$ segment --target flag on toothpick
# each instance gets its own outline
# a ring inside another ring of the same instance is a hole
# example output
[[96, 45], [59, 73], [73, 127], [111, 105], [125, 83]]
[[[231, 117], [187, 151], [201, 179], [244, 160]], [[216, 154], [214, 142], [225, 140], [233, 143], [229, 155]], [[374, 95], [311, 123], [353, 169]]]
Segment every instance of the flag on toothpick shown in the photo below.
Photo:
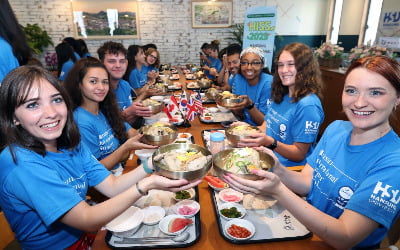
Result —
[[187, 112], [186, 117], [188, 121], [193, 121], [197, 113], [197, 110], [195, 106], [193, 95], [190, 95], [189, 99], [187, 103]]
[[186, 115], [187, 109], [187, 103], [188, 101], [186, 96], [186, 92], [184, 91], [182, 91], [182, 93], [180, 97], [179, 108], [181, 112], [183, 117], [187, 116]]
[[174, 116], [175, 115], [181, 115], [181, 110], [180, 112], [179, 106], [176, 99], [174, 95], [171, 95], [171, 96], [166, 109], [166, 112], [169, 118]]
[[200, 92], [197, 92], [197, 94], [194, 100], [194, 106], [195, 106], [197, 111], [200, 115], [202, 114], [204, 109], [202, 105], [202, 101], [201, 97]]

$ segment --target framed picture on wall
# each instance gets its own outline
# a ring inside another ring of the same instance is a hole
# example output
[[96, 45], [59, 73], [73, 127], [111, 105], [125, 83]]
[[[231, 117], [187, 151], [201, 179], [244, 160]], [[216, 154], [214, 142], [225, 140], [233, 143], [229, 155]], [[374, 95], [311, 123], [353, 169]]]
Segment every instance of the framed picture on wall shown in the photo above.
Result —
[[192, 0], [191, 4], [192, 20], [192, 28], [211, 28], [230, 27], [232, 24], [232, 15], [233, 5], [231, 0], [227, 1], [200, 1]]
[[102, 39], [117, 38], [119, 39], [124, 38], [139, 38], [139, 33], [138, 10], [138, 5], [137, 1], [127, 0], [105, 1], [106, 0], [72, 0], [73, 22], [76, 37], [79, 38]]

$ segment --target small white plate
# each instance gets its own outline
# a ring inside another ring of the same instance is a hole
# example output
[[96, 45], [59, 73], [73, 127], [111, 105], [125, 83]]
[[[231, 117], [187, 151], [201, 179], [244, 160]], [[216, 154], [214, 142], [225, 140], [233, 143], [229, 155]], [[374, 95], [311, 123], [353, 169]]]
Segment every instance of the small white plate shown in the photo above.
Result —
[[150, 225], [154, 225], [160, 222], [160, 221], [165, 215], [165, 209], [160, 206], [148, 206], [150, 207], [143, 208], [144, 216], [143, 224]]
[[160, 102], [162, 102], [164, 100], [164, 96], [152, 96], [149, 98]]
[[187, 218], [188, 218], [192, 217], [199, 212], [200, 208], [200, 204], [197, 202], [193, 200], [183, 200], [175, 204], [174, 209], [175, 213], [179, 215], [181, 215]]
[[[226, 236], [234, 240], [245, 240], [249, 239], [254, 236], [255, 232], [255, 227], [252, 222], [249, 221], [244, 219], [235, 219], [237, 218], [230, 220], [225, 224], [224, 228], [224, 232]], [[246, 228], [249, 232], [250, 230], [250, 234], [248, 237], [240, 238], [235, 237], [228, 233], [228, 229], [233, 225], [234, 225]]]
[[221, 210], [224, 209], [228, 209], [234, 207], [241, 213], [241, 216], [237, 217], [238, 219], [243, 218], [246, 214], [246, 209], [241, 205], [237, 203], [231, 202], [226, 202], [228, 203], [223, 203], [219, 206], [218, 210], [221, 217], [227, 220], [231, 220], [236, 218], [233, 218], [227, 217], [221, 213]]
[[194, 189], [193, 188], [189, 188], [191, 189], [183, 190], [189, 192], [190, 196], [189, 198], [183, 199], [177, 199], [176, 197], [176, 193], [173, 194], [173, 196], [174, 200], [179, 201], [185, 200], [188, 199], [193, 199], [196, 193]]
[[216, 107], [210, 107], [208, 108], [207, 108], [209, 112], [214, 113], [216, 113], [220, 110]]
[[177, 218], [179, 218], [188, 219], [181, 215], [168, 215], [162, 219], [159, 224], [159, 229], [164, 233], [168, 235], [178, 235], [185, 231], [187, 229], [188, 225], [186, 226], [182, 229], [178, 231], [173, 233], [169, 232], [168, 227], [171, 220]]
[[219, 195], [218, 193], [220, 200], [222, 200], [224, 202], [234, 202], [238, 203], [238, 202], [242, 201], [243, 197], [243, 193], [241, 193], [233, 189], [229, 188], [228, 188], [219, 192]]

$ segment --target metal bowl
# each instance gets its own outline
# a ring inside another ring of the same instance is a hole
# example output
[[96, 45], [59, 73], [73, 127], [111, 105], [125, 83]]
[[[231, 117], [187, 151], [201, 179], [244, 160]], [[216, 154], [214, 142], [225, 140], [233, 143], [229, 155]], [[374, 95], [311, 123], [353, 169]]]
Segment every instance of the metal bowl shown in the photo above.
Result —
[[235, 126], [230, 126], [230, 127], [226, 129], [225, 133], [228, 140], [229, 140], [233, 147], [236, 147], [238, 142], [242, 139], [247, 138], [251, 138], [250, 135], [241, 133], [240, 135], [236, 135], [233, 133], [235, 129], [236, 128], [240, 126], [248, 127], [249, 129], [253, 129], [257, 130], [258, 134], [262, 132], [259, 128], [255, 126], [245, 125], [237, 125]]
[[204, 78], [197, 81], [198, 86], [202, 89], [209, 88], [211, 87], [211, 80]]
[[155, 100], [147, 101], [149, 99], [146, 99], [142, 101], [143, 106], [148, 107], [152, 112], [152, 114], [156, 114], [162, 111], [163, 110], [163, 106], [162, 103]]
[[205, 93], [205, 95], [208, 99], [215, 100], [217, 97], [220, 91], [218, 89], [214, 88], [209, 88]]
[[[164, 124], [156, 122], [156, 123], [150, 125], [144, 126], [139, 129], [139, 132], [143, 134], [141, 141], [147, 144], [159, 146], [169, 144], [176, 140], [178, 134], [178, 130], [174, 125], [168, 124]], [[148, 130], [154, 126], [163, 127], [167, 127], [173, 130], [173, 132], [165, 135], [150, 135]]]
[[[213, 169], [218, 177], [222, 178], [223, 174], [230, 173], [245, 179], [253, 180], [257, 180], [261, 178], [260, 177], [256, 175], [252, 174], [241, 174], [235, 173], [225, 169], [224, 167], [226, 158], [234, 149], [229, 149], [221, 151], [220, 152], [214, 155], [213, 156]], [[266, 170], [271, 171], [275, 163], [275, 161], [271, 156], [264, 152], [260, 151], [258, 151], [260, 158], [260, 160], [266, 167], [262, 169]]]
[[232, 107], [236, 106], [236, 104], [243, 102], [243, 98], [239, 98], [238, 95], [232, 95], [232, 97], [227, 98], [223, 98], [221, 94], [219, 94], [216, 99], [215, 98], [217, 104], [223, 107]]
[[204, 166], [198, 169], [190, 171], [175, 171], [169, 170], [167, 166], [158, 161], [153, 160], [157, 155], [168, 152], [172, 150], [181, 149], [187, 149], [192, 148], [200, 151], [203, 155], [207, 156], [211, 155], [211, 152], [205, 148], [195, 144], [179, 143], [175, 143], [173, 144], [165, 145], [160, 147], [154, 152], [152, 157], [153, 163], [155, 170], [158, 174], [166, 177], [172, 179], [185, 179], [190, 181], [203, 178], [208, 172], [211, 167], [212, 160], [207, 162]]

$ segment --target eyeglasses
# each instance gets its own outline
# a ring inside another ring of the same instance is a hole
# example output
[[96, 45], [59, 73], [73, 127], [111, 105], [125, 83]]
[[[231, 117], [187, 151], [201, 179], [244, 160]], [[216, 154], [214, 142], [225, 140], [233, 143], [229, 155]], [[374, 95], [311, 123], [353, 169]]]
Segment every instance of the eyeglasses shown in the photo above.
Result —
[[147, 56], [149, 56], [155, 60], [159, 59], [155, 56], [150, 54]]
[[247, 62], [242, 62], [241, 60], [240, 65], [242, 66], [246, 66], [250, 65], [254, 67], [258, 67], [261, 66], [262, 62], [261, 61]]

